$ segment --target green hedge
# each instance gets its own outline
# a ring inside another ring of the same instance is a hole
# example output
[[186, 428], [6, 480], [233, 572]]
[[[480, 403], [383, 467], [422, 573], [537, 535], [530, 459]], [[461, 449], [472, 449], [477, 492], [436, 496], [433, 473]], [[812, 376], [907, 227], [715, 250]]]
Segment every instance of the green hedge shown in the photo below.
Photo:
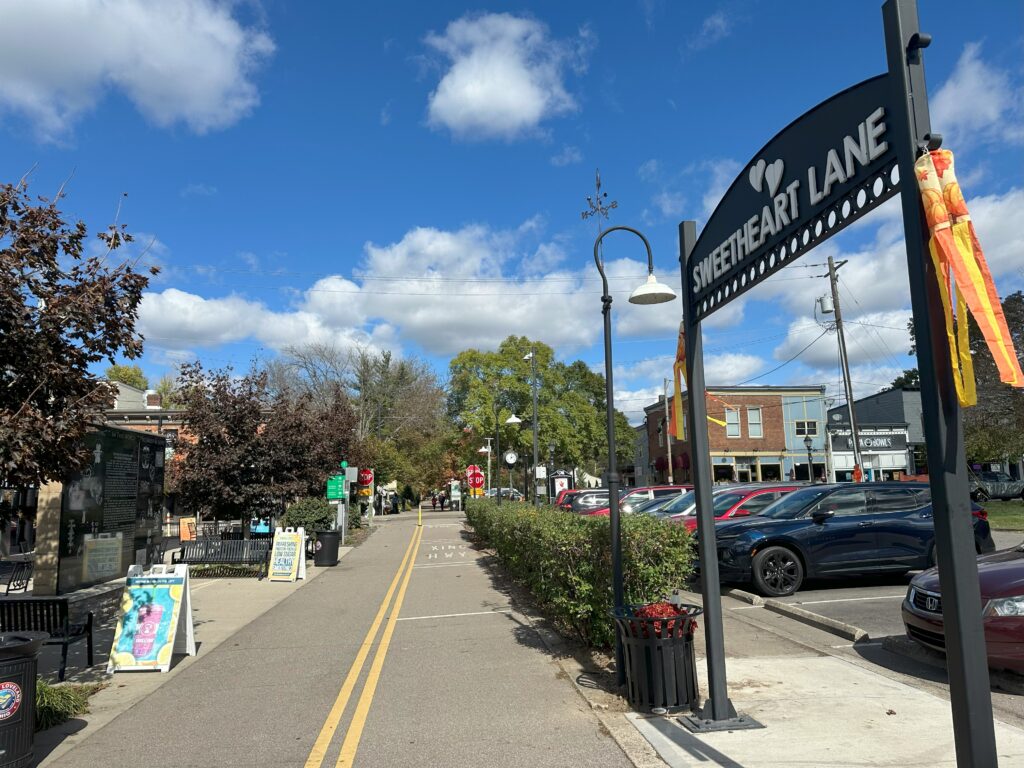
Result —
[[[586, 517], [548, 507], [535, 508], [521, 503], [503, 502], [500, 509], [493, 500], [472, 500], [467, 507], [467, 520], [484, 544], [494, 549], [511, 576], [531, 591], [542, 608], [563, 630], [589, 645], [608, 648], [614, 641], [613, 625], [608, 614], [613, 605], [609, 517]], [[622, 548], [625, 598], [627, 605], [651, 602], [682, 586], [691, 571], [691, 538], [684, 526], [668, 523], [647, 515], [622, 517]]]

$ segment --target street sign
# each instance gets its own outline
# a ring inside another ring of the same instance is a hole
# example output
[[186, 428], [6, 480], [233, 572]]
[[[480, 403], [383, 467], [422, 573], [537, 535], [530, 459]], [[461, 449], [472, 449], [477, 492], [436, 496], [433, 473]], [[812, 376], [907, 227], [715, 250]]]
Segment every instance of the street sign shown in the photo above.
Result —
[[477, 473], [481, 471], [480, 467], [476, 465], [471, 465], [466, 468], [466, 475], [469, 476], [474, 473]]
[[471, 488], [475, 489], [484, 487], [485, 477], [483, 473], [479, 471], [471, 472], [467, 477], [467, 481], [470, 487]]
[[516, 452], [512, 451], [509, 451], [504, 454], [504, 459], [507, 464], [512, 465], [516, 463], [518, 456]]
[[344, 474], [332, 476], [328, 478], [327, 483], [326, 496], [328, 500], [342, 500], [346, 498], [345, 488], [346, 484], [346, 478]]
[[359, 470], [358, 477], [358, 483], [363, 486], [369, 486], [373, 484], [374, 480], [374, 471], [371, 469], [365, 468]]
[[547, 467], [544, 465], [538, 465], [535, 469], [536, 473], [535, 477], [539, 480], [547, 479]]

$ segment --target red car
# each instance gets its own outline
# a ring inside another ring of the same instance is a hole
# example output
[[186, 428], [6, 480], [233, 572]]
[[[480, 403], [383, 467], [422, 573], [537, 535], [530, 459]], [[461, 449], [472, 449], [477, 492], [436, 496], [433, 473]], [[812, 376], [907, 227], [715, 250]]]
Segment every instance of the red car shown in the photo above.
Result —
[[[801, 485], [762, 485], [723, 490], [714, 495], [713, 504], [714, 517], [717, 521], [737, 517], [756, 515], [762, 510], [788, 493], [802, 487]], [[695, 509], [691, 513], [678, 518], [691, 531], [695, 530], [698, 524]]]
[[[1024, 673], [1024, 543], [1014, 548], [980, 556], [977, 561], [983, 611], [983, 624], [989, 666], [996, 669], [1008, 669]], [[922, 572], [913, 578], [902, 606], [902, 617], [908, 637], [920, 644], [945, 653], [945, 643], [941, 596], [937, 568], [932, 568]]]
[[[693, 485], [661, 485], [635, 488], [627, 490], [620, 498], [619, 506], [621, 514], [631, 514], [637, 506], [652, 499], [680, 495], [692, 489]], [[584, 513], [588, 515], [599, 515], [606, 516], [611, 512], [607, 506]]]
[[566, 489], [559, 492], [555, 502], [555, 506], [562, 509], [569, 510], [571, 506], [572, 499], [579, 493], [581, 489]]

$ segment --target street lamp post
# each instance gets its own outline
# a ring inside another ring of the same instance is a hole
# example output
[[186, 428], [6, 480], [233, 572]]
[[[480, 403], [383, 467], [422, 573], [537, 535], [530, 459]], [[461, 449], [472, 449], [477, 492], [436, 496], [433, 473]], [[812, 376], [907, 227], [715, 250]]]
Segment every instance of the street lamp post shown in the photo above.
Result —
[[[611, 532], [613, 596], [616, 612], [624, 609], [624, 590], [622, 572], [620, 515], [618, 495], [620, 480], [617, 470], [614, 415], [612, 350], [611, 345], [611, 311], [612, 299], [600, 249], [601, 243], [605, 236], [618, 230], [631, 232], [643, 241], [647, 254], [648, 274], [647, 281], [633, 291], [629, 298], [630, 303], [643, 305], [664, 303], [676, 299], [676, 294], [670, 287], [657, 281], [654, 275], [652, 250], [646, 237], [634, 228], [619, 225], [607, 229], [598, 236], [594, 244], [594, 259], [603, 282], [602, 309], [603, 318], [606, 390], [606, 419], [608, 450], [607, 484], [609, 491], [609, 512]], [[618, 684], [623, 684], [625, 680], [621, 640], [616, 632], [616, 664]]]
[[809, 435], [804, 438], [803, 442], [807, 451], [808, 461], [808, 474], [810, 483], [814, 481], [813, 474], [813, 461], [812, 452], [813, 440]]
[[554, 495], [553, 476], [554, 470], [554, 452], [556, 447], [554, 442], [549, 442], [548, 447], [548, 468], [546, 484], [547, 494], [547, 501], [549, 504], [552, 502]]
[[533, 413], [533, 471], [534, 477], [532, 478], [534, 507], [539, 506], [539, 500], [537, 492], [537, 468], [539, 459], [538, 452], [538, 388], [536, 358], [536, 349], [531, 347], [531, 351], [522, 359], [531, 361]]
[[478, 453], [487, 455], [487, 479], [488, 489], [492, 488], [491, 467], [491, 442], [492, 438], [486, 436], [485, 438], [487, 445], [480, 448]]

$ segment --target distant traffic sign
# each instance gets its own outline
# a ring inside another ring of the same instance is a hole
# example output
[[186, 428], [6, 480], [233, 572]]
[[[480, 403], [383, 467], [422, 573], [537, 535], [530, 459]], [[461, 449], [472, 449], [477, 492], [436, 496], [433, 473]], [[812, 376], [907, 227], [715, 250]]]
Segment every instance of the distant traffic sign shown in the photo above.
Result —
[[372, 469], [364, 468], [359, 471], [358, 478], [359, 484], [363, 486], [369, 486], [373, 484], [374, 480], [374, 473]]
[[470, 487], [475, 489], [484, 487], [485, 477], [483, 473], [478, 470], [467, 474], [467, 480]]

